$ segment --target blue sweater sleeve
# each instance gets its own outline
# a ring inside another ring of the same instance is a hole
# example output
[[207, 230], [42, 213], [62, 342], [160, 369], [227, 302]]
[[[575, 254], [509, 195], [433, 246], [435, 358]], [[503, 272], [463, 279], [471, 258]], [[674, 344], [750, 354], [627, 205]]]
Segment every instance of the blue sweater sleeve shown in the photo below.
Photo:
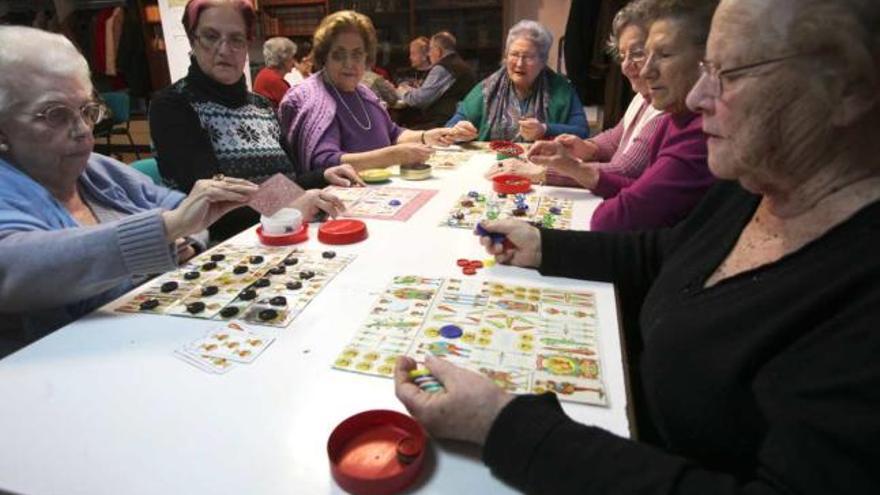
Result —
[[[585, 139], [589, 137], [589, 128], [583, 108], [583, 106], [576, 93], [572, 90], [571, 97], [570, 108], [567, 123], [549, 123], [546, 137], [554, 137], [563, 134], [572, 134]], [[447, 126], [451, 125], [447, 122]]]

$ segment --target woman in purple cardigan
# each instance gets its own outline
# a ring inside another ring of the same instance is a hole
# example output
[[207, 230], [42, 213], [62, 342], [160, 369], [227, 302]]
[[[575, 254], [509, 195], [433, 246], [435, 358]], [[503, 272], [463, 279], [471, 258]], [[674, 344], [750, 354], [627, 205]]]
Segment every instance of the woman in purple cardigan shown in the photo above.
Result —
[[645, 61], [640, 74], [650, 89], [651, 104], [656, 109], [667, 113], [660, 118], [648, 147], [648, 165], [642, 175], [634, 177], [605, 170], [597, 164], [582, 162], [569, 142], [539, 142], [530, 149], [529, 160], [573, 179], [605, 200], [594, 212], [591, 222], [591, 231], [629, 231], [674, 226], [691, 211], [715, 181], [707, 166], [706, 138], [701, 129], [702, 118], [687, 108], [685, 101], [688, 93], [699, 78], [699, 63], [704, 51], [709, 28], [709, 19], [680, 19], [662, 12], [649, 12], [649, 17], [653, 17], [646, 46], [650, 55]]
[[439, 128], [426, 131], [413, 131], [402, 128], [394, 123], [375, 95], [360, 82], [366, 69], [374, 60], [377, 41], [373, 24], [367, 16], [351, 11], [339, 11], [324, 18], [314, 34], [314, 62], [319, 71], [287, 93], [279, 106], [279, 118], [287, 147], [297, 159], [296, 167], [299, 173], [315, 169], [323, 169], [345, 163], [350, 164], [357, 170], [423, 162], [432, 154], [431, 145], [447, 145], [456, 140], [458, 129]]

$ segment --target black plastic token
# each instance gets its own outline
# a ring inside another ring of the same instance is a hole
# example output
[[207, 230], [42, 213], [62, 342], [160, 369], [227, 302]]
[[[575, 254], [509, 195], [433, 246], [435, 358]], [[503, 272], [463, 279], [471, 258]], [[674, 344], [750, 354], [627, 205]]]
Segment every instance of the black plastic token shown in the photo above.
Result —
[[227, 318], [231, 318], [239, 313], [239, 308], [234, 306], [229, 306], [224, 308], [220, 311], [220, 312], [221, 317]]
[[210, 256], [211, 261], [217, 262], [222, 261], [225, 259], [225, 255], [221, 254], [214, 254]]
[[334, 251], [330, 250], [326, 251], [325, 250], [322, 254], [322, 257], [326, 259], [331, 259], [335, 257], [336, 255], [336, 253]]
[[152, 298], [144, 301], [138, 306], [142, 310], [150, 310], [154, 309], [159, 306], [159, 302], [156, 298]]
[[316, 274], [312, 271], [311, 271], [305, 270], [307, 271], [301, 271], [298, 276], [302, 279], [307, 280], [312, 278]]
[[239, 298], [246, 301], [255, 299], [257, 295], [256, 291], [252, 289], [245, 289], [240, 293]]
[[298, 290], [302, 288], [302, 283], [298, 281], [291, 281], [286, 284], [286, 288], [289, 290]]
[[200, 277], [200, 272], [196, 271], [191, 271], [184, 274], [184, 279], [188, 280], [192, 280], [196, 279]]
[[233, 268], [233, 273], [236, 274], [242, 274], [247, 272], [248, 271], [248, 267], [243, 265], [238, 265]]
[[258, 264], [263, 262], [264, 261], [264, 257], [259, 255], [255, 255], [250, 257], [249, 258], [249, 262], [252, 264]]
[[297, 264], [298, 262], [298, 258], [294, 257], [290, 258], [286, 258], [283, 263], [287, 266], [292, 266]]
[[206, 271], [215, 269], [217, 266], [216, 262], [210, 261], [205, 263], [204, 263], [201, 268]]
[[178, 282], [174, 281], [170, 281], [163, 283], [160, 287], [160, 291], [164, 293], [168, 293], [173, 291], [177, 289], [179, 285]]
[[283, 266], [276, 266], [269, 270], [269, 273], [273, 275], [280, 275], [285, 273], [286, 271], [286, 267], [282, 265]]
[[278, 315], [277, 311], [273, 309], [265, 309], [258, 312], [258, 317], [260, 320], [267, 321], [275, 319]]
[[285, 306], [287, 303], [287, 299], [283, 296], [275, 296], [270, 299], [269, 303], [274, 306]]
[[218, 293], [219, 289], [217, 286], [211, 285], [212, 286], [207, 286], [203, 287], [201, 292], [202, 296], [212, 296]]
[[186, 311], [192, 314], [197, 314], [203, 311], [206, 307], [204, 303], [200, 301], [196, 301], [186, 305]]
[[270, 285], [270, 280], [265, 278], [260, 278], [262, 279], [259, 279], [253, 283], [253, 286], [258, 288], [262, 288], [266, 287]]

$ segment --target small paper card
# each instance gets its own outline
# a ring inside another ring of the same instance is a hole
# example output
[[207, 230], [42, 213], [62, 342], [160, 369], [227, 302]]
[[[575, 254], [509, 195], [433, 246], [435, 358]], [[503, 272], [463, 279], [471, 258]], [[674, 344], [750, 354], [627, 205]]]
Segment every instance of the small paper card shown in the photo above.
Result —
[[302, 188], [294, 182], [282, 174], [278, 173], [268, 179], [261, 184], [258, 191], [254, 194], [248, 205], [263, 215], [270, 216], [276, 213], [281, 209], [290, 205], [293, 201], [301, 196], [305, 192]]

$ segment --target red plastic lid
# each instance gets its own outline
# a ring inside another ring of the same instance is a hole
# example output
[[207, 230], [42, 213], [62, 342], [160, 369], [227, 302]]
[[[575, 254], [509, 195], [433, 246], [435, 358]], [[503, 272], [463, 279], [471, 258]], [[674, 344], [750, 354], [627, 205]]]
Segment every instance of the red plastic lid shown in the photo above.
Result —
[[328, 438], [327, 449], [332, 476], [342, 489], [357, 495], [388, 495], [400, 492], [408, 487], [416, 480], [422, 469], [426, 444], [426, 434], [420, 425], [409, 416], [391, 410], [371, 410], [349, 417], [337, 426]]
[[525, 151], [523, 147], [517, 144], [510, 141], [500, 140], [490, 141], [490, 149], [499, 153], [510, 156], [517, 156], [521, 155]]
[[352, 244], [366, 239], [368, 235], [365, 223], [359, 220], [353, 219], [340, 219], [325, 222], [319, 229], [318, 235], [318, 239], [325, 244]]
[[510, 194], [527, 193], [531, 188], [531, 183], [528, 178], [514, 174], [502, 174], [492, 178], [493, 184], [493, 188], [497, 193], [506, 194]]
[[259, 239], [264, 245], [277, 246], [289, 245], [302, 242], [308, 239], [308, 223], [303, 223], [299, 229], [292, 233], [277, 235], [264, 234], [261, 225], [257, 227], [256, 232]]

